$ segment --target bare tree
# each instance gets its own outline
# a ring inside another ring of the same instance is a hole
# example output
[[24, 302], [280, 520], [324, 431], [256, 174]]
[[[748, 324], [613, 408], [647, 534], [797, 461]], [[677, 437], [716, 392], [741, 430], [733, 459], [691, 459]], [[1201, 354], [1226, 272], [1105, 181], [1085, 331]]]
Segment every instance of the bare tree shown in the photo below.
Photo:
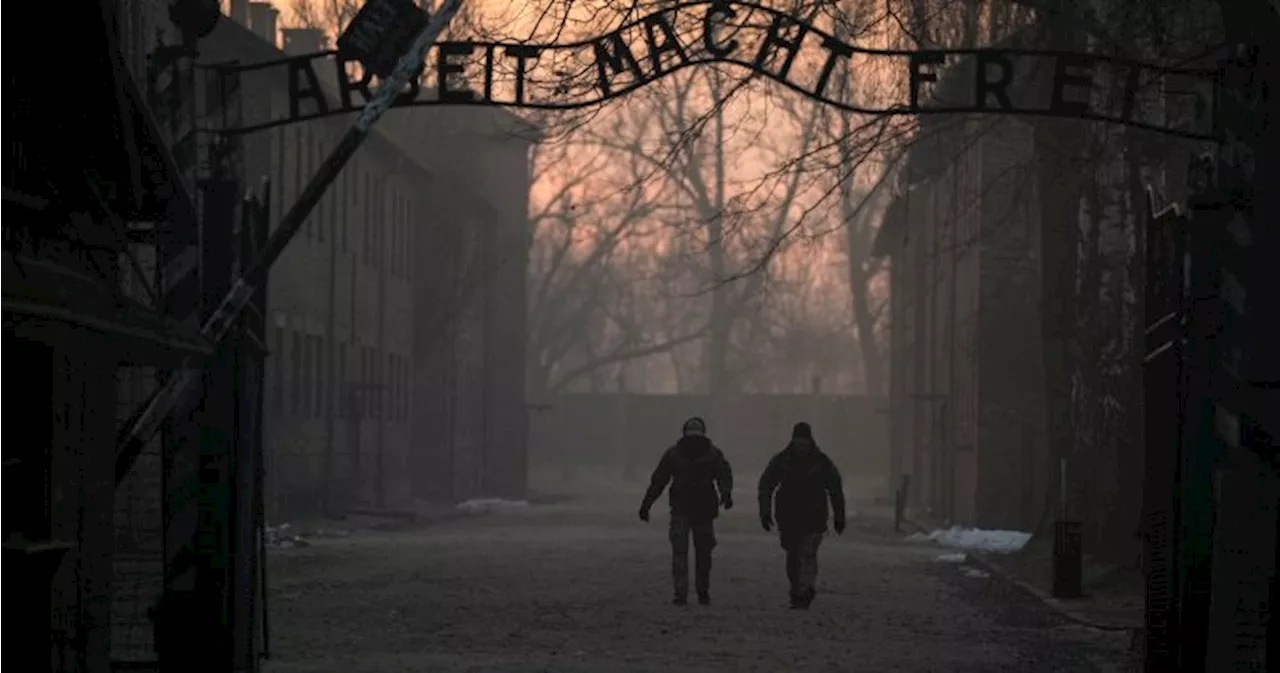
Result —
[[[636, 288], [641, 280], [637, 263], [652, 244], [653, 222], [670, 210], [634, 176], [643, 168], [637, 156], [632, 154], [629, 169], [620, 176], [624, 184], [614, 192], [601, 179], [606, 158], [567, 144], [540, 148], [535, 161], [542, 183], [556, 186], [532, 218], [535, 231], [530, 258], [529, 340], [531, 389], [544, 394], [558, 393], [583, 377], [600, 376], [621, 363], [658, 354], [701, 337], [705, 327], [678, 334], [648, 320]], [[601, 192], [612, 192], [613, 198], [595, 196]]]

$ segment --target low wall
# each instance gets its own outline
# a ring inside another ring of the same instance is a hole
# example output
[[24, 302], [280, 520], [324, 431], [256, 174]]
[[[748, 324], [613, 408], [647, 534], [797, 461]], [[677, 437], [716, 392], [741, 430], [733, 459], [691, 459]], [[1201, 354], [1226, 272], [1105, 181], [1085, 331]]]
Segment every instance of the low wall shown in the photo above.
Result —
[[573, 394], [547, 400], [548, 406], [530, 413], [530, 464], [537, 467], [612, 468], [627, 480], [648, 475], [664, 451], [679, 438], [683, 422], [692, 415], [707, 419], [709, 434], [741, 475], [758, 475], [772, 455], [787, 445], [792, 425], [799, 420], [811, 423], [817, 443], [832, 457], [848, 479], [888, 474], [887, 416], [880, 411], [885, 405], [884, 399], [861, 396], [813, 395], [751, 395], [727, 402], [721, 419], [713, 415], [707, 395]]

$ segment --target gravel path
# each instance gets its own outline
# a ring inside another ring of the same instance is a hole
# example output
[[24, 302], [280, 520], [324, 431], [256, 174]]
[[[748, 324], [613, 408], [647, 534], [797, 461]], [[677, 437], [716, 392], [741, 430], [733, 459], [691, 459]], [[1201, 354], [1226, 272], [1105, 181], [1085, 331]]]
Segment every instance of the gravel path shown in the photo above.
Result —
[[628, 503], [577, 502], [466, 518], [428, 527], [398, 531], [367, 531], [301, 548], [271, 551], [271, 632], [273, 656], [266, 673], [518, 672], [799, 671], [936, 671], [940, 673], [1027, 671], [1122, 671], [1126, 636], [1076, 627], [998, 579], [974, 577], [966, 566], [938, 561], [940, 548], [900, 542], [880, 520], [857, 519], [843, 537], [831, 537], [820, 552], [819, 595], [810, 612], [788, 611], [782, 553], [774, 537], [761, 532], [751, 514], [737, 509], [720, 519], [713, 577], [713, 606], [670, 606], [669, 552], [664, 514], [656, 510], [652, 524], [640, 524]]

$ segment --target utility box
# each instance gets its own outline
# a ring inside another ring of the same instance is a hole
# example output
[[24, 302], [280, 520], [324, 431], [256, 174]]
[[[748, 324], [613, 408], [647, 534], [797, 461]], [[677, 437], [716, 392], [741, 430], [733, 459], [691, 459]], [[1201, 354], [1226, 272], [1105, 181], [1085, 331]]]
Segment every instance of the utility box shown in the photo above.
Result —
[[1076, 521], [1056, 521], [1055, 526], [1052, 585], [1054, 598], [1079, 598], [1082, 593], [1082, 544], [1081, 523]]

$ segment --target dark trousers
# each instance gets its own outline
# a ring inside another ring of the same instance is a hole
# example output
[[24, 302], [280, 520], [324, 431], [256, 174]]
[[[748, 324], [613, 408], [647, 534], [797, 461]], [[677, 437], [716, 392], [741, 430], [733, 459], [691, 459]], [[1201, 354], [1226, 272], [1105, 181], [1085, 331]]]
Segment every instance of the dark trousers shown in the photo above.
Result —
[[817, 553], [823, 537], [822, 533], [789, 534], [784, 532], [780, 535], [782, 545], [786, 553], [786, 571], [790, 586], [790, 595], [793, 600], [805, 602], [812, 601], [816, 593], [816, 577], [818, 568]]
[[690, 537], [692, 537], [695, 557], [695, 576], [696, 590], [700, 595], [708, 593], [712, 560], [712, 551], [716, 544], [713, 519], [699, 520], [692, 520], [685, 516], [673, 513], [670, 522], [669, 535], [672, 548], [672, 571], [675, 595], [682, 598], [688, 595], [689, 571], [688, 562]]

